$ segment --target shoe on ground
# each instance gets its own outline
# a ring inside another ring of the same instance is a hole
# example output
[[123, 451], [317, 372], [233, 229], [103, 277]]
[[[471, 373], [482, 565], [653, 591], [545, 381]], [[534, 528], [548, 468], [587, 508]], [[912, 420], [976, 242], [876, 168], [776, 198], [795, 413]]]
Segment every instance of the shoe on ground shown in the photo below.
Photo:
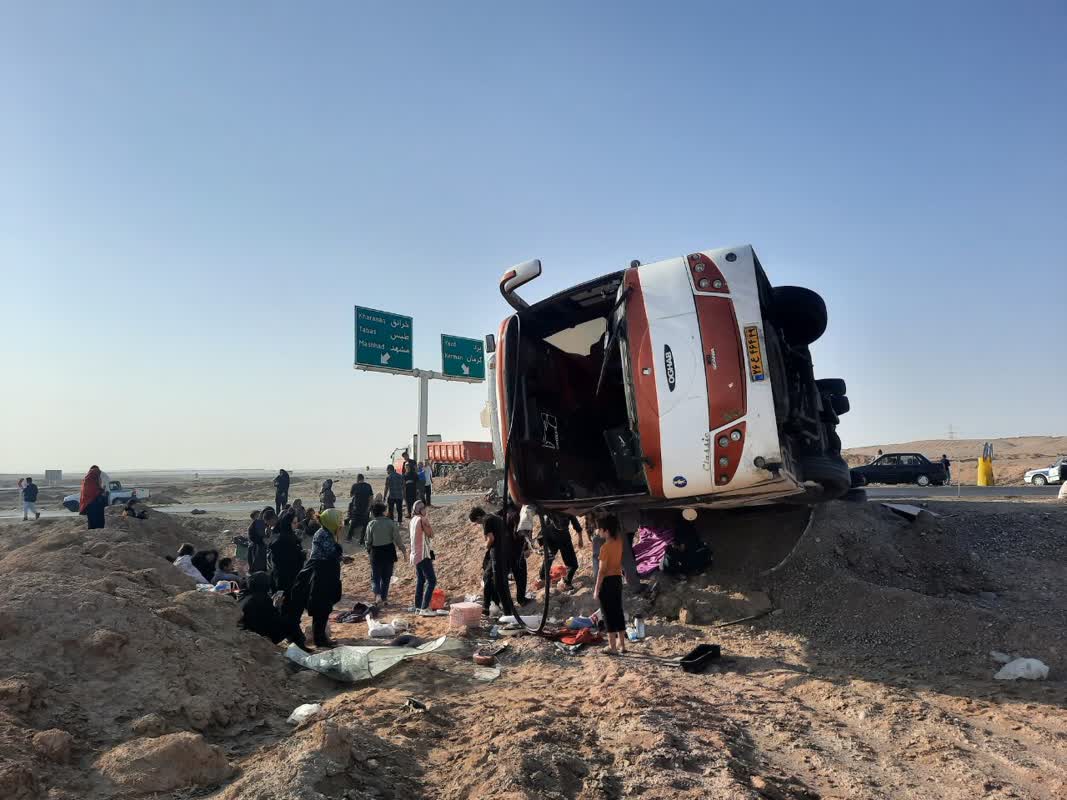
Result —
[[334, 648], [338, 646], [334, 640], [328, 638], [322, 642], [315, 641], [314, 646], [317, 648], [325, 648], [330, 649]]

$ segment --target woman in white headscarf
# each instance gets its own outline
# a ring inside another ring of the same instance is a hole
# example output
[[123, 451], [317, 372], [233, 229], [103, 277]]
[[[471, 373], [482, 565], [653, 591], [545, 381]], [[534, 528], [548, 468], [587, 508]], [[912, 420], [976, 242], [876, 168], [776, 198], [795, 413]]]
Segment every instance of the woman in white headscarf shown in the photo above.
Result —
[[421, 500], [413, 503], [412, 516], [409, 523], [410, 539], [410, 562], [415, 568], [417, 575], [414, 607], [416, 615], [423, 616], [433, 615], [430, 609], [433, 592], [436, 586], [436, 577], [434, 569], [432, 543], [433, 531], [428, 516], [426, 505]]

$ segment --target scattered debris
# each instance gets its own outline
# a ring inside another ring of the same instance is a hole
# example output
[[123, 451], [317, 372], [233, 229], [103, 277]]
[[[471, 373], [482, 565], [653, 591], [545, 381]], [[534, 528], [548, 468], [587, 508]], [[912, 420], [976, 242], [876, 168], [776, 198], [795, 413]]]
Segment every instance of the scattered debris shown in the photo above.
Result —
[[428, 709], [426, 704], [413, 697], [408, 697], [405, 703], [405, 708], [418, 712], [424, 712]]
[[303, 704], [294, 709], [286, 721], [291, 724], [297, 725], [301, 725], [306, 722], [321, 715], [323, 710], [322, 704], [313, 703], [311, 704]]
[[383, 646], [343, 646], [310, 654], [291, 644], [285, 653], [288, 658], [303, 667], [314, 670], [339, 681], [353, 683], [369, 680], [407, 659], [432, 654], [453, 654], [468, 648], [463, 642], [447, 637], [442, 637], [416, 648]]
[[491, 682], [500, 676], [501, 670], [499, 666], [494, 666], [490, 667], [479, 667], [474, 670], [473, 676], [476, 680], [484, 682]]
[[906, 519], [913, 521], [925, 522], [932, 521], [941, 515], [919, 506], [907, 504], [887, 503], [880, 503], [881, 506]]
[[1030, 658], [1017, 658], [1004, 665], [993, 677], [997, 680], [1008, 680], [1012, 681], [1020, 679], [1029, 680], [1043, 680], [1048, 677], [1049, 669], [1041, 660]]

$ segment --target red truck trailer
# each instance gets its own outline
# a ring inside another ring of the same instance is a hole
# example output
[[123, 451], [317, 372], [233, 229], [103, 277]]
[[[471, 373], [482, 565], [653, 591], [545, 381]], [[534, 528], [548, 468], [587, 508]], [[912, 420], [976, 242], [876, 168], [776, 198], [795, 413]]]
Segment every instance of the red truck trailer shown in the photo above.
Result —
[[451, 470], [475, 462], [492, 462], [494, 457], [492, 442], [466, 441], [452, 441], [450, 442], [427, 442], [428, 457], [433, 466], [433, 473], [435, 477], [445, 475]]

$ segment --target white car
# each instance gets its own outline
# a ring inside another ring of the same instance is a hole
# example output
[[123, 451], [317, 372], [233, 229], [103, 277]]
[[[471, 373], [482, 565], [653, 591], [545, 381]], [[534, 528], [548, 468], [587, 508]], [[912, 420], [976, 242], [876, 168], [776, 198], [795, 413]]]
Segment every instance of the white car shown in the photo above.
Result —
[[1061, 457], [1059, 460], [1048, 468], [1031, 470], [1025, 473], [1024, 478], [1025, 483], [1041, 486], [1059, 483], [1067, 479], [1067, 457]]
[[594, 509], [719, 508], [774, 502], [824, 500], [840, 497], [850, 489], [850, 471], [841, 456], [836, 424], [850, 408], [843, 379], [815, 380], [809, 347], [827, 327], [826, 305], [815, 291], [793, 286], [772, 287], [751, 247], [747, 245], [699, 252], [646, 265], [633, 262], [629, 268], [587, 281], [532, 305], [516, 295], [514, 290], [540, 275], [540, 261], [526, 262], [506, 272], [499, 285], [503, 297], [517, 312], [502, 322], [495, 354], [496, 411], [511, 496], [518, 502], [578, 513]]

